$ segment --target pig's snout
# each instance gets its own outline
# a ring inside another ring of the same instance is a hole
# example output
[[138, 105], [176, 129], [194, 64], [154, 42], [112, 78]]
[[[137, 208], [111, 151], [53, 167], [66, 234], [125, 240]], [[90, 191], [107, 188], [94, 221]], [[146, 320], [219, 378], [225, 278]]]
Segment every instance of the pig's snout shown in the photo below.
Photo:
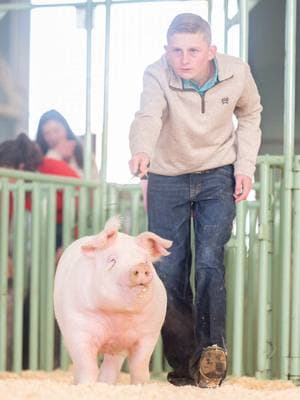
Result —
[[136, 265], [130, 269], [130, 282], [133, 286], [142, 285], [146, 285], [150, 283], [153, 277], [152, 273], [151, 268], [149, 265], [140, 263], [142, 264], [140, 264]]

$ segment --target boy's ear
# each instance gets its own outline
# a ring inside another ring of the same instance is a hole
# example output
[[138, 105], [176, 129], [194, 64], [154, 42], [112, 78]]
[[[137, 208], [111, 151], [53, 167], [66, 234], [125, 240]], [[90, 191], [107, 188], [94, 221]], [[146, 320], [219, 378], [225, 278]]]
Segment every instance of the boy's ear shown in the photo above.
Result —
[[211, 60], [215, 58], [217, 51], [217, 47], [215, 45], [211, 45], [209, 49], [209, 59]]

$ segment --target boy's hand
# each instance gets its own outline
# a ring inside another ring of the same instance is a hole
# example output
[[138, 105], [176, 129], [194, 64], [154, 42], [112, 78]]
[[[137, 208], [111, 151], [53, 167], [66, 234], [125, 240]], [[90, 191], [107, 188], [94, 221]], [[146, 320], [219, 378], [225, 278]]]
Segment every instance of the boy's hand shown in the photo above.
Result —
[[235, 202], [238, 203], [243, 200], [246, 200], [250, 191], [252, 187], [252, 180], [250, 177], [243, 175], [236, 175], [235, 178], [235, 192], [234, 194]]
[[150, 158], [147, 154], [143, 152], [139, 152], [134, 155], [129, 162], [129, 167], [132, 174], [141, 178], [143, 176], [147, 176], [148, 171], [150, 162]]

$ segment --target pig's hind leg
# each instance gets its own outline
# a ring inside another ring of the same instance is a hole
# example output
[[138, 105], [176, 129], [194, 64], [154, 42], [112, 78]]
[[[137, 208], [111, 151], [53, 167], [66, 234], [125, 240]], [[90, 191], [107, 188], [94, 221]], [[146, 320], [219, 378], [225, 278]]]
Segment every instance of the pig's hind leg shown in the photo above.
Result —
[[110, 384], [116, 384], [118, 380], [121, 368], [123, 363], [125, 359], [125, 355], [115, 354], [117, 355], [105, 354], [104, 357], [103, 361], [100, 367], [100, 371], [98, 379], [99, 382]]

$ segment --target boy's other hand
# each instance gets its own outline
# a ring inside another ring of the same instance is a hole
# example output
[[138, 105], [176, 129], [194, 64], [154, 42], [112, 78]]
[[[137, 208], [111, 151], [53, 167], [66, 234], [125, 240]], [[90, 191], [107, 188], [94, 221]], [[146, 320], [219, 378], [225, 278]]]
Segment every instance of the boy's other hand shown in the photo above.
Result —
[[238, 203], [243, 200], [246, 200], [252, 187], [252, 179], [249, 177], [245, 175], [236, 175], [235, 178], [235, 190], [234, 194], [235, 202]]
[[132, 174], [139, 177], [147, 176], [148, 171], [150, 162], [150, 158], [147, 154], [143, 152], [139, 152], [134, 155], [129, 162], [129, 167]]

